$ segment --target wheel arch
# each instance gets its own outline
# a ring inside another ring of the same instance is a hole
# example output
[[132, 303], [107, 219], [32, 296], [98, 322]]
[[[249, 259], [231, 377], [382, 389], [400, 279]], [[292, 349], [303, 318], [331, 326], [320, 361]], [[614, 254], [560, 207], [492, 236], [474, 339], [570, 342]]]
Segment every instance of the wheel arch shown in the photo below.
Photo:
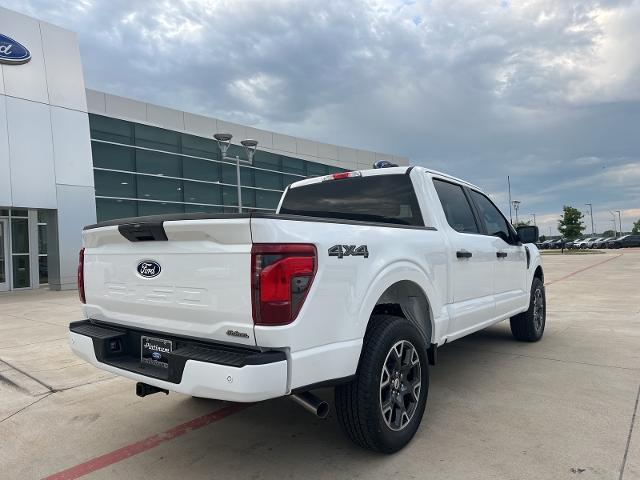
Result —
[[442, 306], [437, 302], [436, 290], [428, 275], [416, 266], [403, 263], [387, 269], [379, 275], [367, 294], [362, 306], [360, 314], [360, 333], [363, 338], [370, 325], [370, 318], [377, 313], [386, 313], [401, 316], [412, 322], [423, 335], [427, 346], [438, 336], [436, 317]]
[[539, 278], [543, 283], [544, 285], [544, 273], [541, 265], [537, 265], [537, 266], [534, 271], [533, 277], [535, 278]]

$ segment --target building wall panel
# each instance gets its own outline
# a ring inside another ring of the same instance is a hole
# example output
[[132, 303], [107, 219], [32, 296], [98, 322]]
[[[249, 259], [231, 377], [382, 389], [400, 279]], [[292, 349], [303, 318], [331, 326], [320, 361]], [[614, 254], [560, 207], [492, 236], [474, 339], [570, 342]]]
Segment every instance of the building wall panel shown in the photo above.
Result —
[[123, 118], [138, 121], [146, 122], [147, 117], [146, 112], [146, 105], [145, 103], [122, 97], [114, 95], [106, 94], [105, 98], [106, 114], [118, 118]]
[[87, 108], [83, 74], [79, 49], [76, 34], [42, 21], [41, 26], [43, 47], [46, 65], [46, 78], [49, 96], [49, 104], [86, 112]]
[[195, 114], [185, 112], [184, 115], [185, 130], [187, 133], [208, 138], [212, 138], [213, 134], [217, 132], [216, 119]]
[[7, 206], [11, 205], [11, 182], [9, 149], [6, 118], [6, 102], [4, 96], [0, 96], [0, 206]]
[[50, 280], [51, 287], [57, 290], [76, 289], [77, 262], [78, 254], [82, 241], [81, 235], [83, 226], [96, 222], [95, 198], [93, 188], [84, 186], [57, 185], [58, 210], [57, 214], [58, 244], [54, 254], [59, 266], [59, 275]]
[[180, 111], [150, 104], [147, 104], [147, 121], [152, 124], [156, 125], [163, 128], [179, 131], [184, 131], [185, 126], [184, 113]]
[[51, 107], [51, 122], [56, 183], [60, 184], [90, 186], [94, 185], [92, 162], [92, 154], [89, 140], [90, 136], [88, 116], [86, 113], [58, 107]]
[[104, 115], [106, 114], [106, 94], [95, 90], [86, 89], [87, 110], [93, 113]]
[[27, 63], [20, 65], [1, 65], [6, 95], [48, 104], [48, 97], [45, 70], [45, 62], [42, 47], [39, 22], [32, 18], [0, 7], [0, 32], [24, 45], [31, 53], [31, 60]]
[[12, 194], [12, 204], [16, 206], [35, 208], [56, 208], [55, 175], [50, 115], [50, 106], [16, 98], [6, 97], [6, 107], [8, 120], [8, 125]]

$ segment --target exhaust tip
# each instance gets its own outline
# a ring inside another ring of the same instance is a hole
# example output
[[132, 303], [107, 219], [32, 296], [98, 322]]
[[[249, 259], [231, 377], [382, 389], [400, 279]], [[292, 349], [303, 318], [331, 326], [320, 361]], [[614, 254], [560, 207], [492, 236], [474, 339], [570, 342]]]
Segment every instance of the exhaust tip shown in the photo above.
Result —
[[303, 393], [291, 394], [290, 398], [300, 405], [305, 409], [316, 416], [323, 419], [327, 417], [330, 409], [328, 402], [322, 400], [310, 392], [301, 392]]
[[318, 406], [316, 410], [316, 414], [319, 418], [324, 419], [328, 416], [329, 412], [329, 406], [328, 402], [322, 401]]

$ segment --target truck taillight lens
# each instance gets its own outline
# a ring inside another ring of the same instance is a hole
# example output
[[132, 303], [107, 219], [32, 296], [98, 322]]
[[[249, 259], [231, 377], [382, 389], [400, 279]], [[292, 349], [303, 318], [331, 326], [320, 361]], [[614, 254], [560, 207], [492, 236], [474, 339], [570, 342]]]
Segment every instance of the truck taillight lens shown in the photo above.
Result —
[[84, 255], [85, 249], [81, 247], [79, 254], [79, 260], [77, 272], [77, 283], [80, 301], [84, 304], [86, 304], [86, 301], [84, 285]]
[[255, 325], [284, 325], [293, 322], [297, 316], [311, 287], [317, 268], [317, 256], [315, 246], [310, 244], [253, 244], [252, 249], [252, 297], [253, 317]]

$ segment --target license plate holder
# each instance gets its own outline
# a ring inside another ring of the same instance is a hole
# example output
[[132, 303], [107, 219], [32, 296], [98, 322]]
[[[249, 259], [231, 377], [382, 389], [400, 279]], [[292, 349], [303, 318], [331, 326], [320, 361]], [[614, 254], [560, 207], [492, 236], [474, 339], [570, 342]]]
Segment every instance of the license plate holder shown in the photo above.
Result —
[[172, 352], [172, 341], [155, 337], [141, 336], [141, 363], [167, 369], [169, 359], [167, 354]]

